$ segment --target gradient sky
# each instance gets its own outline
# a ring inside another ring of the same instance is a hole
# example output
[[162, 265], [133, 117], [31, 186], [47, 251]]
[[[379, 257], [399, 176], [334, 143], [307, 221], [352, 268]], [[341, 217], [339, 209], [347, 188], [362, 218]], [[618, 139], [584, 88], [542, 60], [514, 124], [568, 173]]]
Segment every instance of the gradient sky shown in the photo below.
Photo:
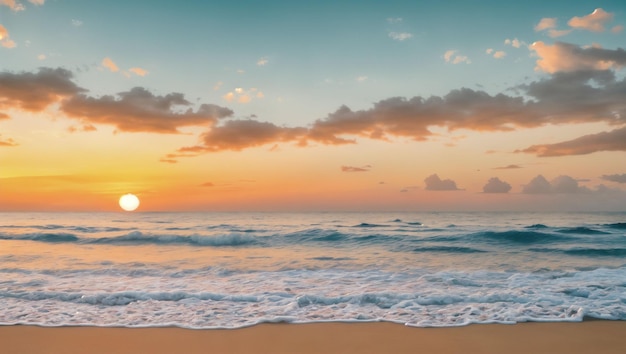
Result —
[[116, 211], [119, 196], [132, 192], [141, 198], [140, 210], [563, 210], [626, 210], [626, 3], [622, 1], [340, 1], [295, 2], [291, 1], [130, 1], [118, 6], [108, 1], [53, 0], [0, 0], [0, 211]]

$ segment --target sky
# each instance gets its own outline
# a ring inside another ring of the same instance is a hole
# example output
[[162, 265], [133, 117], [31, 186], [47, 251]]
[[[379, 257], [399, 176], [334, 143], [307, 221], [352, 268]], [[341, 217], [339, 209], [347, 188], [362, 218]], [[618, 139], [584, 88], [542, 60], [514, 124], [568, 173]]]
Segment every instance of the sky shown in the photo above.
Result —
[[139, 211], [626, 211], [626, 3], [622, 1], [392, 1], [183, 1], [129, 1], [120, 6], [109, 1], [51, 0], [0, 0], [0, 211], [119, 211], [118, 198], [125, 193], [135, 193], [141, 201]]

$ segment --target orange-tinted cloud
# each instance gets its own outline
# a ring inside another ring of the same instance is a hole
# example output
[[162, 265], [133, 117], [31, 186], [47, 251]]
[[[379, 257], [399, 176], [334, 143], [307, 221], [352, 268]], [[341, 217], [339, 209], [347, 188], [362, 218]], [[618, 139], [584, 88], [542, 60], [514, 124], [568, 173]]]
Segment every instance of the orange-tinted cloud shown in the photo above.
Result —
[[1, 134], [0, 137], [0, 147], [10, 147], [20, 145], [11, 138], [3, 139], [2, 140]]
[[521, 166], [513, 164], [510, 164], [510, 165], [493, 168], [496, 169], [500, 170], [505, 169], [518, 169], [522, 168]]
[[102, 60], [101, 65], [108, 69], [112, 72], [117, 72], [119, 71], [119, 67], [116, 64], [111, 58], [107, 57], [106, 57]]
[[[203, 104], [195, 111], [191, 108], [192, 103], [185, 99], [184, 95], [180, 93], [171, 93], [164, 96], [158, 96], [141, 87], [135, 87], [129, 91], [119, 93], [115, 96], [107, 95], [97, 98], [87, 96], [83, 94], [76, 95], [62, 102], [60, 109], [69, 117], [93, 124], [105, 124], [115, 126], [119, 131], [132, 132], [179, 133], [178, 127], [191, 126], [213, 125], [219, 118], [230, 117], [233, 113], [230, 109], [210, 104]], [[188, 107], [184, 112], [179, 109]]]
[[557, 19], [558, 18], [542, 18], [536, 26], [535, 24], [534, 30], [538, 32], [541, 31], [554, 28], [556, 27]]
[[0, 0], [0, 5], [3, 5], [7, 7], [16, 12], [21, 11], [22, 11], [25, 9], [23, 5], [20, 3], [14, 0]]
[[0, 24], [0, 45], [3, 47], [8, 48], [12, 48], [16, 47], [16, 43], [11, 39], [8, 31], [5, 27]]
[[603, 132], [595, 134], [586, 135], [572, 140], [552, 144], [538, 145], [534, 145], [519, 152], [531, 153], [541, 157], [563, 156], [570, 155], [582, 155], [602, 151], [626, 151], [626, 126], [609, 132]]
[[65, 69], [59, 68], [55, 69], [47, 68], [41, 68], [35, 73], [24, 72], [18, 73], [14, 73], [6, 72], [0, 73], [0, 109], [19, 109], [32, 112], [36, 112], [41, 111], [51, 104], [57, 102], [63, 98], [74, 95], [85, 90], [76, 85], [72, 80], [73, 76], [71, 72]]
[[537, 60], [536, 69], [551, 73], [563, 71], [592, 70], [603, 70], [613, 68], [620, 68], [626, 65], [626, 51], [621, 48], [614, 50], [592, 47], [584, 48], [572, 44], [561, 42], [557, 42], [552, 45], [545, 44], [544, 42], [539, 41], [532, 44], [529, 48], [533, 51], [541, 58]]
[[366, 172], [370, 170], [371, 169], [371, 165], [367, 165], [362, 167], [350, 166], [341, 166], [340, 168], [342, 172]]
[[613, 19], [613, 14], [607, 12], [600, 8], [596, 8], [592, 13], [582, 17], [574, 17], [568, 21], [568, 25], [573, 28], [580, 29], [588, 30], [594, 32], [601, 32], [605, 31], [605, 25]]
[[148, 74], [148, 71], [144, 69], [138, 67], [134, 67], [129, 69], [129, 72], [136, 74], [134, 75], [142, 76], [142, 77]]

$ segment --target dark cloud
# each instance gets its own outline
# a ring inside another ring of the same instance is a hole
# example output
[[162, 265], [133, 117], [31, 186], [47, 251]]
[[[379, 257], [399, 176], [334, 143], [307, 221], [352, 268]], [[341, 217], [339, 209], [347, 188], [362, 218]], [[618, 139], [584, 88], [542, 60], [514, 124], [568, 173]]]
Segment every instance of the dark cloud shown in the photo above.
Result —
[[601, 178], [608, 181], [620, 183], [626, 183], [626, 174], [614, 174], [612, 175], [603, 175]]
[[224, 150], [233, 150], [238, 151], [246, 148], [258, 146], [276, 142], [301, 141], [306, 133], [306, 128], [290, 128], [277, 126], [268, 122], [261, 122], [253, 120], [229, 120], [218, 126], [214, 126], [208, 131], [201, 135], [201, 144], [194, 146], [181, 148], [178, 152], [183, 153], [193, 153], [214, 152]]
[[507, 193], [511, 190], [511, 186], [509, 183], [502, 181], [498, 178], [496, 177], [492, 177], [494, 178], [490, 178], [488, 182], [483, 186], [483, 192], [486, 193]]
[[452, 191], [459, 190], [456, 184], [453, 180], [447, 179], [443, 180], [439, 178], [438, 174], [433, 174], [426, 178], [424, 181], [426, 185], [426, 190], [435, 191]]
[[569, 176], [564, 175], [560, 176], [549, 182], [541, 175], [538, 175], [527, 184], [523, 188], [522, 192], [528, 194], [544, 194], [557, 193], [564, 194], [587, 193], [592, 192], [589, 188], [579, 185], [577, 180]]
[[506, 169], [518, 169], [522, 168], [521, 166], [513, 164], [510, 164], [510, 165], [498, 167], [493, 168], [496, 169], [501, 170]]
[[527, 184], [523, 186], [522, 192], [528, 194], [545, 194], [551, 192], [551, 186], [549, 182], [541, 175], [539, 175], [534, 178]]
[[192, 103], [187, 100], [182, 93], [172, 93], [162, 96], [158, 96], [141, 87], [135, 87], [129, 91], [119, 93], [115, 96], [107, 95], [97, 98], [87, 96], [82, 94], [76, 95], [64, 101], [61, 106], [61, 111], [70, 117], [93, 124], [105, 124], [115, 126], [119, 131], [132, 132], [179, 133], [179, 127], [208, 125], [215, 124], [217, 119], [230, 116], [234, 113], [230, 110], [219, 106], [208, 104], [202, 104], [195, 112], [191, 107]]
[[371, 165], [367, 165], [362, 167], [348, 166], [341, 166], [341, 171], [344, 172], [366, 172], [370, 170], [371, 169]]
[[210, 182], [206, 182], [199, 185], [202, 187], [213, 187], [214, 185], [214, 183]]
[[[72, 81], [73, 75], [70, 71], [60, 68], [55, 69], [49, 68], [40, 68], [36, 73], [28, 72], [15, 73], [7, 72], [0, 73], [0, 109], [20, 109], [25, 111], [34, 112], [41, 111], [51, 104], [57, 102], [63, 98], [71, 96], [86, 91], [78, 86]], [[6, 117], [5, 113], [2, 117]]]
[[518, 150], [517, 152], [531, 153], [541, 157], [563, 156], [570, 155], [582, 155], [602, 151], [626, 151], [626, 127], [625, 127], [606, 132], [587, 135], [571, 140], [553, 144], [538, 145], [534, 145], [522, 150]]

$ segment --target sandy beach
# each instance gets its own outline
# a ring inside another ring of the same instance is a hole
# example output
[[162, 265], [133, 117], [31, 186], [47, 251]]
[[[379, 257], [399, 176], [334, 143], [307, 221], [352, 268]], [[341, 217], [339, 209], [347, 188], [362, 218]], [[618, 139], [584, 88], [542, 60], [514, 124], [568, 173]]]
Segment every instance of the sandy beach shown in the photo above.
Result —
[[513, 325], [475, 325], [447, 328], [414, 328], [392, 323], [354, 323], [266, 324], [234, 330], [192, 330], [177, 328], [125, 328], [0, 326], [0, 341], [3, 354], [36, 353], [119, 353], [322, 353], [622, 353], [626, 347], [626, 321], [586, 321], [581, 323], [524, 323]]

